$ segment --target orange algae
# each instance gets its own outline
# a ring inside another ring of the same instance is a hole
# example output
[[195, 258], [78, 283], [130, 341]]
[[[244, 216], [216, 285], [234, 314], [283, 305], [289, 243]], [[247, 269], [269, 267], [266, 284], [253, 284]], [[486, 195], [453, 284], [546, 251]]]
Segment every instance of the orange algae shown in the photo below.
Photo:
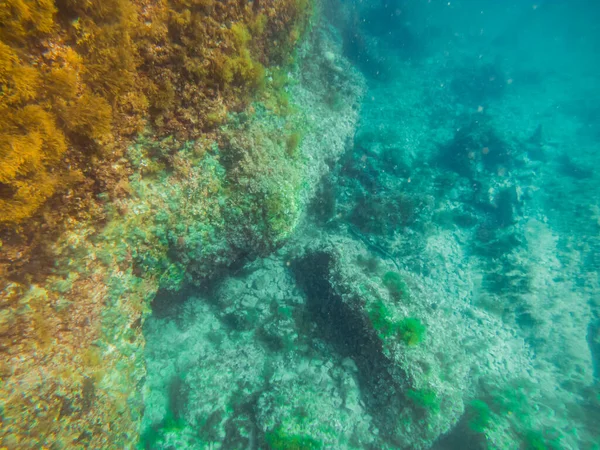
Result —
[[[141, 409], [138, 386], [143, 377], [141, 325], [148, 301], [155, 293], [159, 282], [153, 277], [138, 278], [130, 255], [118, 263], [102, 261], [97, 236], [105, 215], [103, 201], [95, 195], [105, 191], [118, 208], [120, 196], [128, 196], [127, 177], [131, 172], [122, 156], [134, 136], [143, 132], [153, 140], [172, 133], [178, 141], [200, 137], [219, 138], [215, 127], [226, 120], [227, 112], [243, 110], [257, 95], [265, 95], [265, 68], [286, 63], [302, 29], [306, 27], [310, 3], [304, 0], [263, 0], [259, 2], [196, 0], [4, 0], [0, 6], [0, 249], [0, 298], [4, 312], [0, 319], [1, 328], [8, 331], [0, 336], [3, 416], [0, 447], [17, 448], [125, 448], [136, 443]], [[136, 281], [111, 305], [110, 283], [114, 273]], [[169, 148], [149, 166], [168, 162]], [[108, 383], [117, 372], [119, 383]]]
[[0, 5], [0, 109], [5, 117], [0, 126], [2, 173], [0, 177], [0, 223], [15, 223], [31, 217], [57, 190], [64, 190], [65, 172], [86, 168], [87, 162], [64, 164], [71, 154], [82, 154], [88, 162], [90, 153], [122, 146], [123, 138], [142, 132], [149, 122], [156, 134], [175, 133], [182, 138], [196, 137], [216, 125], [215, 116], [224, 110], [241, 110], [256, 91], [264, 88], [265, 67], [285, 62], [307, 23], [311, 5], [308, 0], [263, 1], [251, 3], [234, 0], [215, 2], [211, 0], [119, 0], [55, 1], [9, 0]]
[[[311, 4], [308, 0], [265, 0], [260, 2], [196, 0], [101, 0], [41, 2], [13, 0], [0, 5], [0, 111], [6, 111], [0, 124], [0, 140], [4, 143], [0, 153], [0, 239], [7, 254], [18, 256], [0, 264], [0, 277], [20, 271], [45, 252], [45, 243], [60, 233], [65, 221], [91, 219], [98, 192], [105, 192], [113, 199], [128, 194], [126, 179], [131, 172], [122, 157], [132, 138], [143, 133], [155, 139], [171, 134], [175, 143], [205, 135], [212, 139], [218, 138], [215, 128], [226, 120], [228, 111], [241, 111], [258, 95], [277, 112], [286, 112], [288, 100], [283, 86], [273, 82], [265, 86], [265, 68], [283, 64], [289, 60], [299, 32], [307, 27]], [[35, 117], [24, 113], [24, 109], [37, 112]]]

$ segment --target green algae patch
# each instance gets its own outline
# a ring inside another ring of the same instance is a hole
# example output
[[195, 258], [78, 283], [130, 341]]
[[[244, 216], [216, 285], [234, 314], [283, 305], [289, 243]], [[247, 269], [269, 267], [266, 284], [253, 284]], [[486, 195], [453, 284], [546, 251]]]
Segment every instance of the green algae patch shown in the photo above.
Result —
[[440, 401], [435, 391], [428, 389], [422, 389], [420, 390], [408, 390], [406, 396], [412, 401], [414, 405], [423, 410], [429, 413], [435, 414], [440, 412]]
[[304, 435], [288, 434], [283, 427], [278, 427], [273, 430], [266, 433], [265, 439], [270, 450], [318, 450], [323, 448], [322, 444], [309, 436]]
[[397, 329], [397, 323], [392, 320], [391, 313], [383, 301], [379, 300], [372, 305], [368, 312], [373, 328], [379, 333], [380, 337], [385, 338], [389, 337], [396, 333]]
[[397, 324], [396, 327], [397, 333], [400, 339], [406, 344], [410, 346], [419, 344], [425, 339], [426, 329], [425, 325], [423, 325], [419, 319], [415, 318], [406, 318]]
[[130, 178], [129, 183], [132, 198], [120, 207], [128, 213], [124, 216], [117, 211], [111, 211], [115, 219], [107, 229], [106, 241], [118, 240], [117, 252], [111, 254], [113, 259], [132, 258], [141, 273], [159, 280], [160, 287], [172, 291], [178, 290], [193, 274], [195, 282], [210, 278], [228, 265], [239, 254], [247, 252], [265, 254], [271, 251], [290, 235], [298, 221], [301, 208], [300, 195], [304, 181], [302, 160], [289, 158], [281, 132], [291, 119], [282, 117], [266, 109], [258, 102], [252, 106], [252, 114], [246, 111], [230, 115], [227, 124], [220, 129], [221, 137], [219, 141], [188, 141], [170, 153], [168, 165], [161, 169], [147, 171], [149, 162], [155, 160], [156, 147], [143, 139], [129, 149], [131, 165], [138, 169]]
[[400, 321], [394, 320], [392, 312], [381, 299], [375, 301], [368, 311], [368, 315], [373, 328], [377, 331], [378, 335], [383, 339], [395, 337], [407, 345], [412, 346], [420, 343], [425, 339], [426, 328], [418, 318], [406, 318]]
[[467, 409], [468, 425], [470, 429], [478, 433], [484, 433], [487, 428], [491, 425], [492, 419], [492, 412], [486, 402], [477, 399], [470, 402]]

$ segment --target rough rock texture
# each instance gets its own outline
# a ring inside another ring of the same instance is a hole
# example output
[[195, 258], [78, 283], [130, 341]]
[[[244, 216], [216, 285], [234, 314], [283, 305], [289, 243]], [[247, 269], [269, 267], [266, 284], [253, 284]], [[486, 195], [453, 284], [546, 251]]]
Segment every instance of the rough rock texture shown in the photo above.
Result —
[[[335, 415], [331, 409], [349, 395], [348, 404], [360, 410], [356, 392], [349, 391], [326, 407], [319, 406], [320, 391], [313, 385], [310, 395], [294, 384], [286, 384], [290, 379], [286, 371], [290, 364], [305, 364], [295, 350], [306, 339], [295, 327], [302, 329], [305, 320], [302, 310], [304, 300], [279, 250], [276, 256], [236, 265], [240, 275], [217, 281], [209, 298], [195, 293], [197, 286], [178, 296], [166, 295], [153, 305], [154, 311], [161, 310], [148, 322], [146, 334], [165, 337], [151, 341], [147, 349], [148, 371], [143, 441], [148, 448], [168, 448], [171, 444], [181, 448], [196, 448], [203, 445], [242, 447], [266, 443], [265, 431], [273, 430], [273, 424], [280, 422], [278, 405], [268, 384], [272, 384], [295, 405], [293, 409], [304, 409], [305, 401], [310, 402], [324, 414]], [[271, 241], [261, 238], [260, 221], [230, 224], [230, 242], [256, 255], [281, 246], [305, 219], [310, 200], [319, 197], [319, 181], [345, 151], [354, 131], [363, 84], [362, 79], [341, 55], [341, 40], [336, 31], [324, 23], [314, 29], [306, 44], [300, 51], [298, 71], [291, 75], [297, 81], [290, 91], [303, 132], [299, 150], [299, 162], [291, 162], [301, 180], [294, 195], [298, 206], [289, 210], [283, 218], [292, 224], [281, 238]], [[326, 360], [302, 368], [307, 389], [314, 373], [321, 373], [333, 384], [340, 377], [352, 386], [357, 386], [352, 374], [342, 371], [332, 379], [321, 366]], [[358, 427], [366, 434], [366, 420], [351, 414]], [[307, 433], [308, 422], [303, 430], [277, 430], [281, 433]], [[285, 192], [289, 176], [278, 187], [279, 192]], [[330, 429], [326, 442], [338, 442]], [[352, 427], [348, 427], [345, 439], [350, 442]], [[182, 386], [173, 392], [173, 379]], [[311, 420], [318, 423], [320, 415], [313, 415]], [[294, 427], [294, 419], [290, 416], [289, 427]], [[194, 272], [195, 277], [207, 275]], [[333, 93], [335, 102], [329, 99]], [[267, 405], [273, 406], [267, 413]]]
[[[215, 447], [302, 448], [514, 449], [519, 448], [577, 449], [597, 447], [598, 399], [598, 195], [596, 106], [580, 108], [574, 98], [597, 97], [595, 62], [568, 82], [553, 60], [547, 66], [536, 58], [555, 57], [555, 53], [530, 51], [549, 46], [546, 32], [532, 45], [517, 46], [520, 24], [500, 31], [496, 14], [483, 14], [469, 2], [394, 2], [364, 1], [331, 8], [329, 16], [340, 26], [343, 49], [369, 77], [354, 144], [316, 189], [317, 195], [290, 241], [272, 256], [242, 265], [211, 289], [190, 294], [185, 306], [174, 309], [170, 318], [156, 316], [148, 322], [149, 367], [185, 366], [187, 400], [183, 417], [174, 428], [169, 418], [170, 390], [161, 374], [150, 370], [146, 423], [157, 448], [166, 448], [172, 441], [191, 448], [200, 437]], [[533, 12], [523, 5], [522, 23], [548, 20], [553, 35], [573, 7], [551, 2]], [[423, 37], [423, 45], [401, 45], [404, 34]], [[210, 364], [190, 356], [200, 347]], [[563, 26], [561, 38], [570, 43], [571, 29]], [[381, 75], [370, 61], [386, 65], [386, 73]], [[182, 359], [167, 339], [186, 350]], [[571, 47], [560, 56], [575, 63]], [[209, 325], [219, 331], [215, 338], [206, 331]], [[265, 370], [249, 369], [255, 363]]]
[[[138, 442], [141, 416], [141, 391], [145, 375], [142, 327], [152, 301], [180, 288], [191, 273], [199, 284], [213, 278], [239, 258], [267, 253], [280, 245], [293, 232], [320, 176], [328, 170], [327, 161], [338, 158], [354, 128], [362, 85], [361, 79], [339, 54], [339, 41], [314, 18], [313, 30], [305, 38], [306, 49], [299, 51], [296, 62], [264, 72], [266, 87], [246, 109], [220, 118], [224, 123], [220, 130], [183, 143], [170, 137], [160, 140], [141, 137], [116, 164], [131, 175], [119, 183], [127, 194], [117, 198], [101, 193], [92, 214], [103, 221], [69, 220], [60, 236], [47, 244], [47, 252], [55, 262], [36, 283], [31, 277], [3, 284], [0, 320], [2, 329], [1, 394], [2, 422], [1, 445], [10, 448], [130, 448]], [[316, 45], [327, 45], [344, 71], [339, 74], [318, 49], [313, 50]], [[335, 109], [329, 110], [323, 93], [334, 92], [340, 97]], [[321, 85], [317, 90], [307, 86], [308, 81]], [[314, 117], [319, 110], [323, 121]], [[276, 26], [285, 28], [285, 20]]]

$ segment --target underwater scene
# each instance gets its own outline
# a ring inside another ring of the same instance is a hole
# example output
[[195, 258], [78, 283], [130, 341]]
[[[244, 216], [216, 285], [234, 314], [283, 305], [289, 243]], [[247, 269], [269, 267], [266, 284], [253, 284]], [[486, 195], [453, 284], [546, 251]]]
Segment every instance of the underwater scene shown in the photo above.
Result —
[[251, 449], [600, 450], [600, 1], [587, 0], [0, 0], [0, 449]]

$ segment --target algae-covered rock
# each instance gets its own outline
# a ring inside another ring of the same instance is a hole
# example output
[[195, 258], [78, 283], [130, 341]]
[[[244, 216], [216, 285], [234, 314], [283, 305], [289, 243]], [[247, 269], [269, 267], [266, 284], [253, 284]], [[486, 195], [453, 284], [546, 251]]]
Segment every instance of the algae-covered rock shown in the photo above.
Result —
[[[526, 5], [473, 7], [466, 2], [259, 0], [72, 1], [10, 0], [0, 7], [0, 392], [0, 448], [291, 449], [436, 449], [597, 448], [599, 415], [598, 270], [599, 265], [597, 147], [597, 68], [580, 57], [597, 42], [579, 31], [597, 34], [590, 6]], [[535, 23], [531, 36], [548, 26], [552, 39], [545, 32], [525, 46], [527, 23]]]
[[[237, 54], [223, 59], [218, 99], [211, 76], [192, 66], [208, 48], [183, 48], [187, 68], [176, 76], [175, 62], [162, 55], [143, 76], [158, 77], [169, 85], [152, 94], [154, 131], [148, 129], [110, 166], [122, 177], [91, 202], [90, 216], [67, 220], [58, 238], [47, 242], [44, 256], [54, 260], [35, 280], [21, 264], [19, 281], [2, 280], [3, 326], [2, 346], [7, 350], [2, 362], [2, 444], [10, 448], [131, 448], [139, 439], [144, 375], [142, 327], [158, 290], [165, 299], [191, 281], [201, 286], [241, 259], [267, 254], [283, 244], [296, 228], [320, 178], [343, 151], [355, 123], [363, 82], [342, 57], [337, 63], [347, 68], [344, 74], [333, 74], [311, 49], [323, 45], [339, 53], [339, 45], [331, 31], [317, 23], [309, 34], [303, 35], [312, 13], [308, 1], [238, 5], [238, 1], [185, 13], [186, 8], [175, 1], [167, 21], [176, 20], [179, 36], [187, 46], [188, 26], [212, 14], [235, 25], [216, 32], [210, 20], [201, 33], [217, 32], [234, 43]], [[186, 415], [187, 385], [198, 382], [193, 374], [180, 370], [169, 376], [172, 395], [168, 413], [144, 431], [144, 442], [200, 442], [178, 434], [183, 420], [190, 420], [204, 429], [202, 442], [220, 441], [224, 436], [218, 426], [225, 421], [228, 401], [213, 405], [213, 410]], [[295, 341], [294, 333], [285, 332], [292, 317], [284, 304], [276, 315], [261, 323], [262, 340], [277, 348], [289, 348]], [[234, 306], [218, 314], [224, 321], [254, 324], [262, 303], [246, 295], [241, 317]], [[155, 43], [135, 41], [146, 33], [130, 35], [137, 52], [167, 38], [156, 19], [166, 20], [158, 10], [148, 9]], [[191, 99], [186, 87], [192, 78], [208, 103], [179, 104]], [[179, 130], [191, 121], [192, 109], [200, 113], [201, 124], [175, 136], [164, 136], [165, 130]], [[80, 10], [82, 30], [88, 28], [105, 13]], [[12, 238], [2, 242], [11, 258], [20, 256]], [[323, 99], [323, 92], [335, 92], [338, 100], [334, 111]], [[281, 39], [282, 45], [271, 53], [266, 47], [272, 38]], [[238, 417], [239, 443], [244, 439], [244, 417]], [[225, 338], [213, 329], [209, 338], [218, 341]], [[302, 42], [294, 64], [288, 57]], [[223, 47], [211, 48], [211, 58], [216, 58]], [[164, 42], [164, 52], [175, 51], [171, 42]], [[280, 63], [281, 67], [262, 67], [268, 63]], [[219, 112], [206, 113], [217, 104]], [[139, 10], [127, 10], [132, 18]], [[227, 106], [238, 110], [227, 114]], [[111, 82], [97, 77], [94, 82]], [[227, 359], [240, 360], [231, 353]]]
[[[113, 101], [117, 137], [143, 130], [143, 119], [152, 123], [132, 145], [99, 138], [104, 125], [92, 113], [104, 114], [104, 100], [98, 97], [95, 108], [80, 103], [56, 105], [78, 146], [107, 150], [106, 166], [94, 156], [94, 173], [104, 180], [94, 189], [107, 189], [93, 198], [86, 183], [67, 197], [80, 199], [87, 214], [54, 220], [29, 240], [24, 239], [32, 227], [3, 231], [2, 244], [10, 264], [2, 263], [2, 333], [1, 445], [10, 448], [130, 448], [138, 442], [142, 406], [141, 397], [144, 376], [142, 327], [156, 292], [175, 292], [192, 279], [198, 284], [211, 280], [239, 258], [267, 253], [280, 246], [296, 227], [319, 179], [329, 168], [326, 162], [338, 158], [356, 122], [356, 105], [362, 89], [360, 78], [341, 57], [347, 74], [335, 76], [311, 56], [312, 46], [324, 44], [339, 49], [324, 28], [316, 25], [310, 34], [304, 35], [313, 14], [310, 2], [209, 3], [196, 9], [173, 1], [141, 10], [137, 2], [121, 1], [107, 9], [99, 6], [73, 7], [77, 12], [48, 10], [48, 15], [72, 27], [64, 31], [58, 26], [32, 31], [31, 41], [50, 31], [65, 39], [64, 48], [56, 47], [56, 69], [63, 69], [62, 53], [68, 52], [78, 64], [90, 64], [80, 92], [92, 86]], [[290, 320], [284, 311], [276, 321], [263, 324], [264, 337], [288, 346], [294, 336], [279, 333], [278, 321]], [[41, 153], [38, 173], [50, 170], [62, 155], [64, 145], [59, 130], [52, 161]], [[119, 39], [127, 39], [123, 52], [134, 58], [117, 70], [106, 61], [119, 46]], [[165, 429], [175, 432], [186, 411], [178, 409], [164, 419]], [[7, 53], [16, 70], [39, 57], [28, 58], [24, 47], [17, 56]], [[321, 97], [323, 91], [338, 92], [337, 109], [334, 113]], [[30, 215], [51, 193], [39, 189], [40, 201], [31, 199], [30, 208], [18, 217]], [[182, 394], [191, 379], [178, 373], [175, 390]], [[4, 27], [0, 37], [13, 45], [19, 37]], [[313, 91], [305, 83], [309, 78], [325, 85]], [[56, 90], [27, 98], [35, 103]], [[52, 134], [45, 132], [37, 142], [43, 147]], [[69, 51], [69, 36], [77, 36], [77, 45]], [[289, 57], [300, 44], [306, 47], [297, 52], [295, 64]], [[73, 167], [89, 164], [74, 156]], [[50, 72], [53, 68], [38, 64], [36, 70]], [[218, 440], [218, 436], [207, 432], [207, 440]], [[269, 44], [274, 39], [280, 40], [277, 49]], [[36, 8], [27, 1], [18, 7]], [[85, 53], [83, 63], [74, 53]], [[198, 61], [215, 63], [204, 68]], [[170, 57], [183, 52], [183, 59]], [[209, 422], [219, 423], [215, 415]]]

